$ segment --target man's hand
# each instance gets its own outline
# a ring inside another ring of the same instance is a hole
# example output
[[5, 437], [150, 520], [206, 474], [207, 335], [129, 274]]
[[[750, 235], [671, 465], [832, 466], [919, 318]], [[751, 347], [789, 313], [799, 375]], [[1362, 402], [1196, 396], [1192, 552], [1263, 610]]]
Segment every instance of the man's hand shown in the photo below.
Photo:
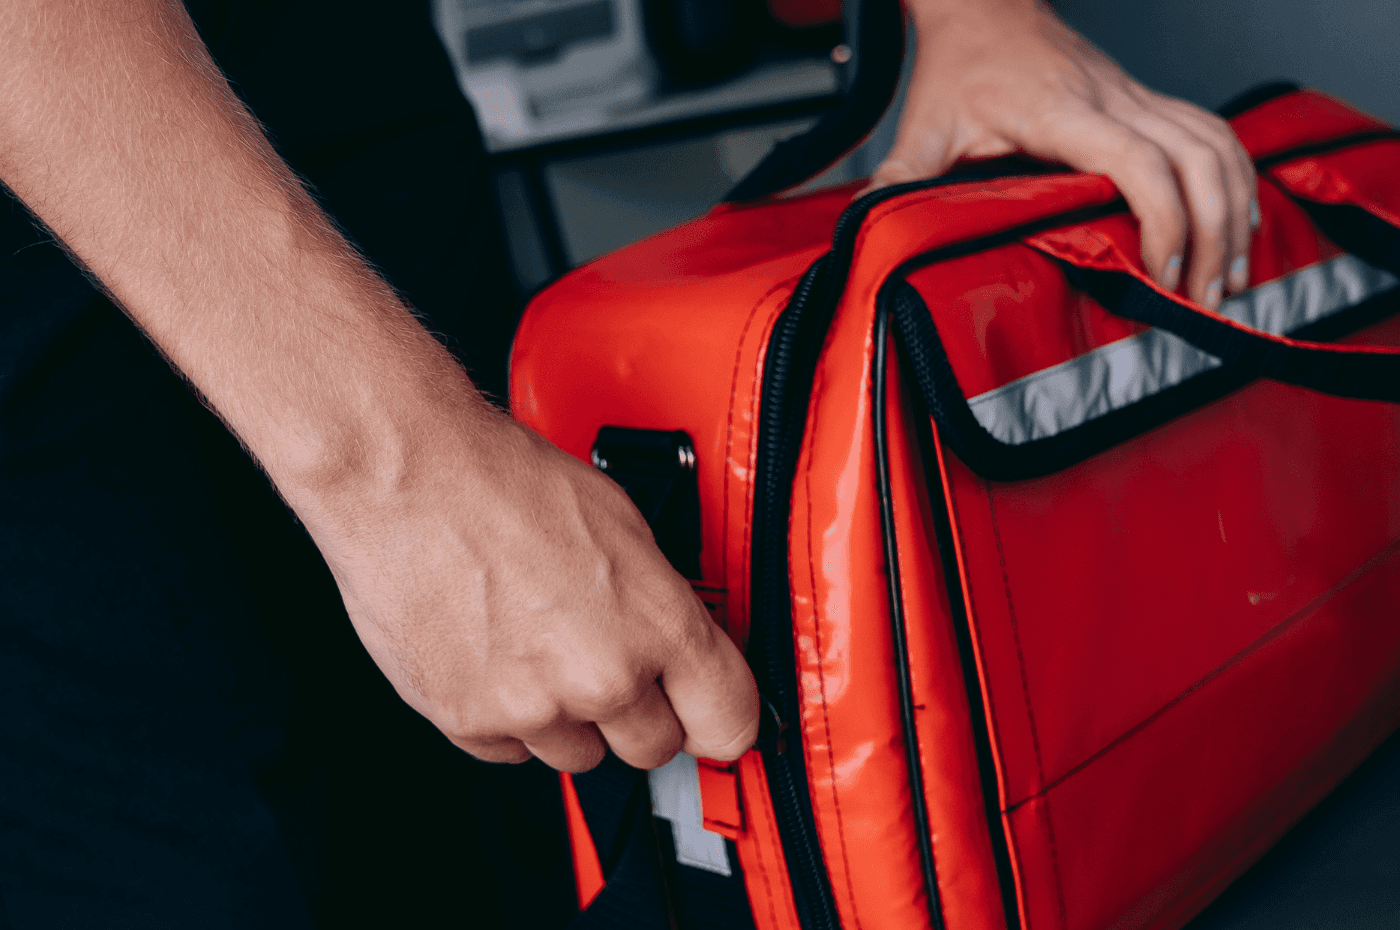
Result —
[[908, 0], [917, 35], [917, 57], [895, 147], [872, 177], [872, 188], [944, 173], [957, 159], [994, 157], [1019, 151], [1088, 172], [1109, 175], [1141, 222], [1143, 259], [1152, 276], [1171, 290], [1179, 285], [1189, 242], [1188, 293], [1192, 299], [1212, 309], [1219, 305], [1223, 289], [1240, 290], [1248, 284], [1248, 247], [1257, 221], [1256, 179], [1251, 161], [1225, 121], [1186, 102], [1156, 94], [1137, 83], [1038, 0]]
[[359, 635], [401, 694], [462, 747], [484, 758], [519, 762], [531, 751], [558, 768], [585, 769], [601, 760], [605, 741], [634, 766], [660, 766], [680, 748], [720, 759], [734, 759], [752, 745], [759, 725], [756, 688], [741, 655], [662, 556], [630, 501], [606, 479], [499, 414], [479, 396], [462, 370], [324, 217], [224, 81], [178, 0], [13, 0], [0, 6], [0, 177], [102, 282], [246, 444], [306, 526], [331, 565]]
[[331, 564], [360, 637], [404, 698], [469, 753], [488, 761], [519, 762], [533, 754], [556, 768], [579, 772], [599, 763], [607, 746], [636, 768], [664, 765], [680, 748], [699, 756], [731, 760], [752, 746], [757, 734], [757, 693], [743, 657], [658, 550], [642, 517], [614, 483], [503, 416], [424, 426], [423, 435], [438, 436], [379, 488], [355, 479], [340, 495], [317, 494], [308, 526]]

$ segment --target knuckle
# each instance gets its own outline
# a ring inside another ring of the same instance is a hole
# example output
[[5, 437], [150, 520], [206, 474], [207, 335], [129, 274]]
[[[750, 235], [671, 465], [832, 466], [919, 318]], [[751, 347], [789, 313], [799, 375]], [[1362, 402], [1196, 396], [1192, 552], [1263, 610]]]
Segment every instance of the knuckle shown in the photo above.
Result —
[[1193, 207], [1195, 226], [1195, 234], [1200, 244], [1204, 247], [1223, 246], [1226, 239], [1228, 213], [1223, 204], [1218, 198], [1210, 198], [1204, 202]]
[[1123, 144], [1124, 154], [1142, 170], [1163, 179], [1169, 178], [1172, 173], [1171, 163], [1165, 151], [1155, 142], [1142, 136], [1132, 134], [1126, 136]]
[[678, 733], [675, 738], [663, 744], [659, 744], [637, 753], [635, 759], [626, 759], [627, 762], [635, 767], [645, 769], [653, 769], [662, 767], [674, 759], [681, 749], [681, 739]]
[[1134, 205], [1143, 226], [1144, 239], [1154, 240], [1164, 247], [1174, 251], [1181, 249], [1187, 239], [1188, 221], [1184, 209], [1174, 196], [1164, 196], [1161, 200], [1148, 203], [1141, 210]]
[[705, 653], [713, 648], [717, 629], [709, 619], [708, 613], [696, 603], [687, 603], [677, 606], [676, 610], [671, 614], [667, 632], [668, 642], [674, 654], [687, 656]]
[[1223, 178], [1224, 166], [1219, 153], [1212, 146], [1200, 141], [1191, 141], [1184, 144], [1176, 157], [1187, 173], [1198, 176], [1204, 180], [1214, 180]]
[[474, 715], [456, 712], [445, 715], [434, 721], [440, 730], [453, 742], [464, 748], [488, 743], [497, 738], [498, 734], [491, 733], [488, 728], [482, 725], [482, 721]]
[[458, 744], [463, 750], [473, 757], [485, 762], [501, 764], [517, 764], [527, 761], [532, 755], [529, 750], [519, 744], [512, 741], [492, 743], [482, 743]]
[[613, 671], [595, 675], [577, 684], [574, 689], [574, 699], [588, 718], [595, 719], [606, 719], [639, 703], [648, 683], [638, 671], [629, 669]]
[[1207, 111], [1203, 111], [1205, 116], [1205, 122], [1211, 132], [1225, 149], [1243, 154], [1244, 150], [1233, 128], [1227, 120]]
[[576, 774], [589, 771], [596, 767], [603, 761], [607, 751], [605, 746], [599, 741], [582, 745], [566, 759], [560, 761], [556, 767], [561, 770]]
[[518, 737], [527, 737], [537, 735], [554, 727], [560, 721], [562, 714], [555, 702], [528, 697], [517, 697], [506, 705], [505, 720], [505, 728], [510, 735]]

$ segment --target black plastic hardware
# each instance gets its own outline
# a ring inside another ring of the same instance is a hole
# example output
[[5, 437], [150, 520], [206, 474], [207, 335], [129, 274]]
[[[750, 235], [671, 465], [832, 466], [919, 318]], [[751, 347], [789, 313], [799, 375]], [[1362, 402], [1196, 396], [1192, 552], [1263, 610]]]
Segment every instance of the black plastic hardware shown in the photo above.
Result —
[[615, 481], [627, 492], [651, 528], [659, 548], [681, 575], [692, 580], [700, 580], [701, 522], [694, 447], [689, 436], [683, 431], [647, 430], [605, 426], [600, 429], [591, 453], [593, 464]]

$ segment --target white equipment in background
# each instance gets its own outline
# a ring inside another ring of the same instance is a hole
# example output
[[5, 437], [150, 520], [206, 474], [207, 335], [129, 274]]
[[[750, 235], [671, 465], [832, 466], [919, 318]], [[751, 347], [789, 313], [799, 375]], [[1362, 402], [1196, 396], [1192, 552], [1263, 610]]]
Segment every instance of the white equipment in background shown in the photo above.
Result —
[[651, 62], [646, 53], [639, 0], [432, 0], [437, 29], [453, 61], [461, 88], [475, 106], [480, 124], [491, 150], [510, 149], [542, 136], [566, 135], [607, 123], [616, 114], [638, 105], [648, 96], [653, 83]]

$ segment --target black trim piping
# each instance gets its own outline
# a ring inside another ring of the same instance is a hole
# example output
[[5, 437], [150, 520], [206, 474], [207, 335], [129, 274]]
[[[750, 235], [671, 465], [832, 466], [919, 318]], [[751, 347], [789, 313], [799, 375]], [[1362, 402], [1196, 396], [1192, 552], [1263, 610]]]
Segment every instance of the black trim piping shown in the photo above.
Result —
[[873, 389], [873, 418], [878, 488], [889, 600], [890, 620], [904, 746], [909, 773], [911, 799], [929, 913], [934, 930], [945, 930], [922, 768], [919, 756], [919, 747], [897, 546], [889, 463], [886, 355], [890, 337], [886, 313], [876, 317]]
[[1300, 85], [1291, 81], [1281, 80], [1258, 85], [1241, 92], [1217, 108], [1216, 112], [1221, 118], [1230, 119], [1269, 101], [1303, 89]]
[[805, 930], [835, 930], [840, 926], [812, 816], [801, 751], [800, 725], [791, 729], [785, 724], [800, 718], [787, 571], [787, 514], [792, 483], [778, 476], [793, 473], [801, 440], [801, 426], [793, 430], [794, 404], [787, 403], [790, 384], [809, 384], [827, 320], [819, 320], [818, 328], [802, 318], [801, 309], [813, 302], [813, 291], [821, 291], [829, 264], [825, 257], [813, 265], [799, 282], [788, 305], [774, 326], [764, 364], [758, 461], [754, 494], [751, 616], [748, 659], [758, 686], [777, 719], [760, 745], [799, 919]]
[[[1000, 442], [983, 428], [969, 409], [926, 305], [905, 279], [910, 273], [931, 264], [1007, 245], [1040, 231], [1093, 220], [1127, 208], [1121, 199], [1106, 205], [1067, 213], [910, 257], [884, 282], [880, 299], [888, 301], [926, 401], [950, 447], [975, 473], [994, 480], [1021, 480], [1060, 471], [1243, 386], [1256, 378], [1261, 367], [1297, 380], [1295, 354], [1275, 351], [1266, 359], [1242, 358], [1249, 366], [1223, 366], [1052, 436], [1013, 445]], [[1357, 207], [1296, 200], [1328, 238], [1371, 263], [1400, 273], [1400, 230]], [[1316, 340], [1341, 336], [1395, 312], [1395, 294], [1383, 295], [1289, 333], [1292, 338]], [[1336, 362], [1327, 362], [1338, 370], [1324, 376], [1336, 381], [1349, 374], [1358, 383], [1350, 389], [1386, 399], [1396, 392], [1390, 376], [1395, 362], [1362, 355], [1355, 359], [1355, 374]], [[1261, 160], [1272, 164], [1375, 141], [1400, 139], [1394, 129], [1341, 136], [1327, 142], [1293, 148]], [[1147, 299], [1138, 291], [1152, 289], [1108, 281], [1096, 289], [1107, 309], [1134, 315], [1134, 305], [1120, 306], [1122, 295], [1110, 296], [1109, 291], [1126, 288], [1138, 303]], [[1232, 341], [1232, 352], [1259, 351], [1235, 349], [1238, 331], [1213, 333], [1213, 337]], [[1076, 271], [1083, 284], [1112, 273]], [[1204, 326], [1192, 319], [1189, 326]]]
[[[1297, 370], [1299, 357], [1281, 350], [1262, 360], [1242, 355], [1234, 361], [1052, 436], [1012, 445], [1001, 442], [985, 430], [972, 412], [959, 385], [931, 315], [921, 296], [904, 278], [915, 269], [974, 251], [969, 243], [910, 259], [881, 288], [927, 404], [951, 448], [975, 473], [994, 480], [1019, 480], [1058, 472], [1246, 385], [1265, 368], [1270, 376], [1286, 375], [1290, 381], [1310, 380]], [[1400, 311], [1400, 291], [1392, 290], [1288, 333], [1291, 338], [1315, 341], [1336, 339]], [[1400, 394], [1400, 379], [1395, 378], [1396, 358], [1361, 355], [1336, 363], [1322, 376], [1339, 380], [1348, 375], [1353, 384], [1321, 383], [1310, 386], [1343, 388], [1387, 400]], [[1159, 297], [1149, 288], [1126, 283], [1127, 275], [1075, 269], [1069, 274], [1110, 311], [1141, 319], [1128, 297], [1145, 302], [1142, 290]], [[1385, 266], [1400, 273], [1400, 232], [1387, 225], [1391, 239], [1381, 237], [1362, 224], [1372, 259], [1388, 251], [1393, 262]], [[1021, 228], [979, 241], [980, 250], [1011, 244], [1031, 232]], [[1337, 212], [1330, 212], [1325, 234], [1344, 245], [1358, 236], [1341, 232]], [[1327, 207], [1328, 211], [1350, 211], [1362, 218], [1371, 217], [1357, 207]], [[1314, 350], [1296, 350], [1303, 355], [1321, 354]], [[1180, 305], [1161, 297], [1162, 304]], [[1223, 334], [1234, 339], [1236, 329]]]
[[[1004, 830], [987, 714], [977, 670], [969, 613], [965, 602], [953, 536], [953, 513], [933, 463], [937, 461], [932, 422], [921, 392], [916, 390], [911, 398], [914, 408], [911, 428], [916, 438], [930, 500], [934, 539], [943, 574], [963, 685], [967, 698], [981, 794], [1007, 930], [1021, 930], [1010, 851]], [[889, 306], [885, 301], [876, 316], [877, 338], [883, 343], [893, 334], [904, 373], [912, 368], [905, 340], [888, 326]], [[898, 540], [892, 517], [892, 503], [886, 509], [886, 500], [893, 500], [887, 484], [882, 489], [882, 527], [888, 552], [892, 546], [897, 552]], [[883, 420], [876, 422], [876, 434], [882, 471], [887, 474], [889, 444]], [[887, 383], [887, 357], [882, 352], [875, 357], [875, 384]], [[905, 740], [912, 741], [916, 736], [912, 715], [906, 718]], [[913, 707], [912, 686], [907, 696], [901, 694], [901, 703]], [[896, 577], [899, 571], [897, 559], [887, 555]], [[900, 597], [894, 582], [891, 586], [892, 598]], [[884, 405], [877, 399], [877, 410]], [[918, 764], [915, 755], [910, 764]]]
[[[904, 263], [880, 289], [875, 324], [876, 347], [873, 374], [875, 437], [882, 524], [902, 721], [925, 882], [935, 928], [943, 926], [918, 746], [907, 650], [889, 468], [889, 446], [886, 421], [887, 357], [891, 314], [895, 316], [894, 332], [901, 356], [919, 381], [918, 406], [929, 405], [914, 417], [926, 471], [936, 455], [930, 421], [936, 421], [952, 449], [976, 472], [995, 478], [1029, 477], [1058, 470], [1253, 381], [1253, 375], [1229, 368], [1217, 369], [1059, 435], [1009, 448], [984, 430], [967, 405], [925, 303], [904, 278], [918, 267], [1019, 240], [1035, 232], [1116, 212], [1124, 207], [1121, 201], [1084, 212], [1089, 215], [1058, 217], [941, 250]], [[934, 475], [927, 475], [930, 498], [943, 503], [933, 507], [934, 533], [941, 559], [972, 721], [982, 793], [1004, 912], [1010, 928], [1020, 927], [1009, 848], [1002, 824], [986, 711], [977, 674], [969, 619], [953, 548], [951, 505]], [[1400, 306], [1400, 291], [1393, 291], [1299, 329], [1291, 335], [1305, 339], [1332, 339], [1393, 314]], [[1400, 255], [1400, 233], [1383, 223], [1391, 239], [1372, 229], [1372, 259]], [[1032, 450], [1039, 466], [1023, 471], [1028, 462], [1009, 463], [997, 452], [1008, 448]], [[1332, 212], [1330, 224], [1314, 212], [1314, 220], [1335, 240], [1343, 208], [1323, 207]], [[1393, 137], [1395, 133], [1367, 133], [1333, 141], [1339, 146]], [[1320, 151], [1318, 146], [1282, 153], [1272, 164]], [[1297, 88], [1281, 87], [1257, 100], [1253, 105]]]
[[[1220, 360], [1224, 366], [1256, 378], [1260, 376], [1341, 397], [1400, 402], [1400, 356], [1395, 353], [1343, 352], [1331, 349], [1280, 343], [1256, 331], [1242, 329], [1167, 297], [1140, 280], [1124, 272], [1093, 270], [1065, 265], [1066, 271], [1073, 283], [1111, 313], [1168, 331]], [[1297, 339], [1297, 331], [1287, 334]]]
[[1256, 170], [1263, 172], [1286, 162], [1314, 155], [1324, 154], [1344, 148], [1375, 142], [1400, 140], [1400, 131], [1389, 128], [1362, 131], [1332, 138], [1327, 140], [1301, 145], [1255, 159]]

